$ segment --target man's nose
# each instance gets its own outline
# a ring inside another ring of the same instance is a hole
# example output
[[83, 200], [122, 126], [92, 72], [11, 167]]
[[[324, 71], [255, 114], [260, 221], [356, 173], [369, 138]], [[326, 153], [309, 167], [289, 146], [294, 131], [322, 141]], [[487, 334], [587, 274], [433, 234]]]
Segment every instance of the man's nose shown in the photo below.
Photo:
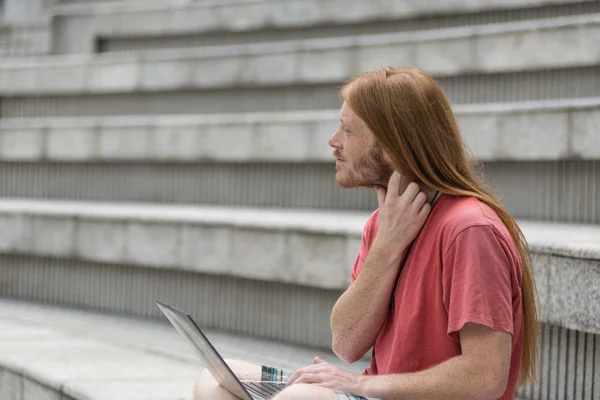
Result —
[[341, 144], [340, 131], [339, 129], [331, 135], [328, 142], [329, 146], [337, 149], [341, 149]]

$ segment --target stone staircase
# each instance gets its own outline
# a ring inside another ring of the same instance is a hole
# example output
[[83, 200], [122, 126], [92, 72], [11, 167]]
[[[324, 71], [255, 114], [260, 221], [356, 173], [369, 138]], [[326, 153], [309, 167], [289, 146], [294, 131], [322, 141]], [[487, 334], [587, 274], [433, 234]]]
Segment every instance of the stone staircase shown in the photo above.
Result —
[[328, 137], [337, 128], [338, 86], [352, 74], [388, 65], [418, 65], [438, 78], [452, 100], [463, 134], [475, 157], [483, 162], [487, 180], [520, 223], [532, 247], [544, 326], [541, 348], [541, 386], [521, 389], [522, 399], [600, 399], [600, 230], [600, 1], [537, 0], [474, 2], [441, 0], [428, 2], [312, 0], [166, 1], [100, 2], [61, 1], [50, 9], [50, 45], [42, 56], [3, 58], [0, 64], [0, 297], [105, 312], [133, 318], [162, 318], [151, 299], [159, 297], [189, 311], [205, 327], [239, 335], [322, 349], [330, 349], [329, 313], [336, 299], [349, 283], [349, 271], [357, 251], [364, 222], [378, 203], [369, 190], [343, 190], [335, 185]]

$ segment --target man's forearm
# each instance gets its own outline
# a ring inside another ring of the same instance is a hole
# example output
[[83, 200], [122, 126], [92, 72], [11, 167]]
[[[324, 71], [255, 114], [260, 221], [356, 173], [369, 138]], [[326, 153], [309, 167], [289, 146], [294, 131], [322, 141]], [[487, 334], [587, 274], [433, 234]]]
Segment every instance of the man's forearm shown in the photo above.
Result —
[[373, 345], [387, 314], [390, 297], [397, 275], [402, 251], [392, 252], [374, 242], [359, 276], [356, 280], [337, 301], [333, 309], [331, 319], [331, 326], [333, 334], [333, 348], [335, 353], [345, 361], [352, 362], [363, 355]]
[[450, 359], [429, 369], [413, 373], [391, 375], [369, 376], [364, 376], [358, 395], [380, 398], [387, 400], [423, 399], [432, 400], [472, 399], [493, 400], [502, 396], [506, 387], [506, 383], [486, 371], [478, 362], [461, 355]]

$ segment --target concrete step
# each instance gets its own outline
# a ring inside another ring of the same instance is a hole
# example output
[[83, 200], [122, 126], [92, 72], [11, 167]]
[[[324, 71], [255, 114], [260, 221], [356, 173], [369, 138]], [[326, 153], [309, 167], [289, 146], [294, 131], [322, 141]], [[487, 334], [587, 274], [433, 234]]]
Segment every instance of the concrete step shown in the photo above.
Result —
[[[154, 321], [66, 309], [0, 299], [0, 350], [0, 400], [27, 399], [86, 400], [157, 400], [192, 399], [193, 382], [203, 368], [200, 361], [164, 317]], [[281, 343], [233, 335], [229, 333], [209, 330], [205, 333], [224, 357], [293, 369], [310, 364], [315, 355], [355, 372], [361, 372], [368, 364], [368, 360], [345, 366], [330, 352], [317, 349], [307, 349]]]
[[[510, 1], [478, 2], [455, 1], [449, 2], [417, 2], [382, 0], [376, 2], [307, 0], [226, 2], [194, 2], [164, 3], [144, 0], [107, 4], [82, 3], [54, 8], [55, 51], [59, 53], [81, 53], [141, 50], [155, 48], [193, 47], [221, 44], [267, 42], [306, 38], [345, 36], [358, 33], [372, 33], [395, 32], [424, 29], [436, 29], [455, 26], [501, 23], [600, 12], [600, 7], [596, 1], [521, 1], [517, 3]], [[338, 12], [342, 6], [345, 12]]]
[[[173, 163], [119, 162], [104, 163], [10, 162], [0, 164], [0, 192], [3, 197], [118, 202], [129, 202], [234, 206], [241, 207], [265, 207], [331, 210], [368, 211], [377, 207], [377, 199], [371, 190], [363, 189], [344, 190], [335, 184], [333, 166], [325, 163]], [[484, 171], [487, 183], [502, 197], [502, 201], [514, 216], [551, 222], [600, 223], [600, 186], [598, 181], [600, 174], [600, 160], [565, 160], [542, 162], [501, 162], [484, 164]]]
[[[139, 389], [148, 388], [160, 399], [179, 392], [185, 398], [190, 382], [198, 372], [194, 358], [150, 301], [156, 296], [189, 311], [203, 328], [225, 330], [231, 334], [209, 332], [209, 336], [225, 356], [293, 368], [306, 363], [318, 350], [304, 350], [267, 341], [271, 340], [326, 349], [330, 347], [329, 312], [347, 283], [348, 259], [355, 251], [367, 214], [334, 214], [249, 210], [43, 202], [21, 201], [1, 201], [0, 205], [0, 297], [91, 309], [128, 317], [118, 318], [0, 302], [1, 346], [0, 357], [0, 400], [60, 390], [72, 399], [132, 398], [124, 395], [136, 390], [144, 399], [155, 399]], [[600, 377], [600, 319], [598, 284], [600, 280], [600, 225], [570, 225], [520, 221], [531, 247], [544, 327], [540, 344], [541, 369], [540, 386], [527, 386], [518, 392], [522, 399], [551, 398], [557, 387], [576, 393], [583, 399], [591, 399], [592, 388]], [[131, 317], [164, 321], [161, 327]], [[141, 385], [149, 379], [162, 384]], [[296, 255], [283, 262], [282, 254]], [[367, 360], [353, 367], [360, 371]], [[338, 286], [333, 289], [324, 288], [324, 283]], [[233, 264], [226, 254], [236, 257]], [[247, 339], [260, 336], [268, 340]]]
[[[367, 189], [344, 190], [335, 185], [331, 151], [327, 144], [328, 137], [337, 127], [337, 110], [285, 113], [252, 113], [203, 116], [166, 116], [46, 119], [7, 119], [0, 121], [0, 158], [3, 162], [0, 177], [0, 196], [106, 201], [213, 204], [261, 207], [372, 210], [377, 206], [376, 197]], [[600, 124], [600, 99], [575, 99], [562, 102], [528, 103], [477, 106], [457, 105], [455, 109], [465, 138], [476, 158], [484, 162], [484, 172], [489, 183], [502, 197], [509, 210], [518, 217], [550, 221], [600, 223], [600, 158], [597, 128]]]
[[24, 25], [17, 25], [4, 23], [0, 23], [0, 57], [15, 57], [38, 56], [50, 53], [51, 42], [50, 35], [50, 25], [46, 22], [40, 22], [40, 23]]
[[[300, 84], [293, 86], [248, 86], [190, 90], [171, 89], [161, 92], [138, 92], [133, 88], [127, 93], [78, 94], [58, 95], [35, 93], [35, 88], [31, 87], [31, 93], [22, 95], [0, 94], [0, 111], [5, 118], [149, 115], [176, 114], [203, 114], [228, 113], [327, 110], [339, 107], [339, 83]], [[479, 74], [470, 72], [463, 75], [443, 77], [437, 79], [454, 104], [482, 104], [508, 102], [566, 100], [577, 98], [596, 98], [600, 96], [600, 68], [593, 66], [500, 73]]]
[[[0, 120], [0, 160], [9, 161], [95, 162], [100, 161], [195, 162], [206, 161], [243, 163], [248, 162], [284, 162], [289, 163], [332, 162], [332, 150], [327, 143], [329, 138], [339, 127], [339, 103], [337, 109], [283, 112], [219, 114], [207, 115], [165, 115], [51, 118], [4, 118]], [[600, 97], [588, 99], [572, 99], [555, 101], [473, 105], [458, 104], [453, 107], [466, 143], [476, 159], [486, 162], [507, 161], [550, 161], [570, 159], [600, 159], [600, 137], [596, 134], [600, 122]]]
[[[63, 400], [130, 400], [135, 399], [154, 400], [191, 399], [191, 384], [202, 368], [197, 358], [163, 318], [156, 321], [63, 308], [11, 300], [0, 300], [1, 343], [0, 364], [0, 400], [44, 398]], [[544, 325], [540, 345], [541, 366], [539, 386], [529, 385], [517, 391], [519, 400], [550, 398], [556, 391], [574, 393], [581, 399], [593, 399], [594, 383], [599, 380], [600, 335]], [[255, 339], [220, 331], [204, 330], [210, 340], [224, 357], [293, 369], [308, 364], [315, 355], [358, 374], [369, 364], [367, 359], [351, 365], [342, 363], [328, 351], [302, 348], [286, 344]]]
[[[21, 200], [3, 200], [0, 204], [0, 296], [81, 307], [145, 317], [156, 317], [159, 313], [147, 299], [158, 297], [181, 305], [195, 315], [203, 326], [309, 346], [328, 348], [330, 344], [329, 314], [334, 303], [349, 283], [350, 270], [359, 247], [362, 229], [369, 213], [319, 212], [146, 205], [60, 202]], [[543, 321], [558, 326], [600, 334], [600, 293], [597, 289], [600, 278], [600, 226], [519, 221], [532, 250]]]
[[164, 50], [143, 55], [75, 55], [3, 61], [0, 65], [0, 110], [4, 117], [165, 114], [178, 113], [208, 113], [324, 109], [334, 108], [338, 105], [337, 91], [339, 84], [352, 74], [386, 65], [418, 65], [439, 78], [455, 103], [494, 102], [600, 96], [600, 70], [597, 66], [600, 56], [595, 40], [600, 31], [600, 15], [593, 14], [552, 20], [484, 26], [476, 26], [420, 32], [345, 37], [205, 48]]

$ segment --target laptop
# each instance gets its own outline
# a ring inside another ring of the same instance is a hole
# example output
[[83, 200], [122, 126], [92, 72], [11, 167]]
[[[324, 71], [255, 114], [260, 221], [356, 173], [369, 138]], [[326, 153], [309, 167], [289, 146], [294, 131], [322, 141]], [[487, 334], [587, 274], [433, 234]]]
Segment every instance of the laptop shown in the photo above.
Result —
[[159, 300], [155, 299], [156, 304], [175, 328], [186, 340], [199, 357], [203, 364], [221, 386], [240, 398], [244, 400], [268, 400], [272, 398], [286, 387], [285, 383], [277, 382], [240, 381], [231, 370], [220, 355], [209, 341], [190, 315], [178, 309]]

